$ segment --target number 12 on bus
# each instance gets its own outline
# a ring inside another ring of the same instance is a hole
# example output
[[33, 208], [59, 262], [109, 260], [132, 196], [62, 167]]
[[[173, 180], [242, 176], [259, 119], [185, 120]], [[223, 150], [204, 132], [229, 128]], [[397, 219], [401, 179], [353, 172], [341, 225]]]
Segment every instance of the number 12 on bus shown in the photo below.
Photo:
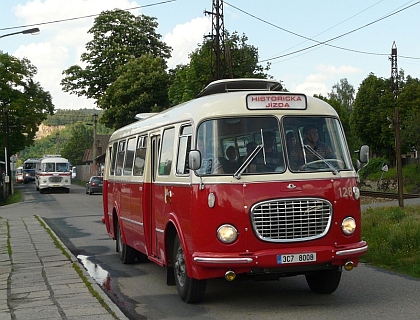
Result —
[[[110, 139], [106, 155], [104, 175], [104, 219], [108, 233], [116, 242], [116, 249], [123, 264], [150, 260], [165, 268], [167, 285], [175, 285], [182, 300], [189, 303], [202, 301], [208, 279], [224, 277], [229, 281], [236, 279], [270, 279], [301, 274], [305, 276], [309, 287], [313, 292], [328, 294], [334, 292], [339, 285], [342, 269], [350, 270], [358, 265], [358, 258], [367, 251], [367, 243], [361, 240], [361, 216], [357, 173], [353, 165], [340, 121], [336, 111], [324, 101], [301, 94], [282, 92], [277, 81], [256, 79], [219, 80], [207, 86], [195, 99], [157, 114], [138, 114], [139, 120], [114, 132]], [[368, 146], [363, 146], [358, 154], [360, 163], [367, 162]]]

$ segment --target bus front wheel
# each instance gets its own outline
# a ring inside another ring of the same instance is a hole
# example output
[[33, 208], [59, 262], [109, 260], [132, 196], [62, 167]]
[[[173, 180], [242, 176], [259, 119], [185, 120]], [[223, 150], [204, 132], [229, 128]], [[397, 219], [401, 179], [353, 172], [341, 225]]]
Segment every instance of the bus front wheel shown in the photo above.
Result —
[[136, 250], [129, 246], [123, 243], [122, 235], [119, 223], [117, 223], [117, 229], [116, 246], [116, 250], [119, 254], [120, 261], [124, 264], [130, 264], [134, 262], [136, 257]]
[[189, 277], [187, 273], [187, 269], [184, 251], [181, 244], [178, 236], [176, 236], [174, 243], [174, 255], [173, 259], [174, 263], [174, 269], [175, 281], [178, 293], [183, 301], [189, 303], [193, 303], [201, 301], [204, 295], [206, 288], [207, 280], [199, 280]]
[[341, 276], [341, 269], [337, 267], [337, 269], [317, 271], [306, 275], [306, 280], [308, 285], [313, 292], [319, 294], [330, 294], [334, 292], [337, 288], [340, 282]]

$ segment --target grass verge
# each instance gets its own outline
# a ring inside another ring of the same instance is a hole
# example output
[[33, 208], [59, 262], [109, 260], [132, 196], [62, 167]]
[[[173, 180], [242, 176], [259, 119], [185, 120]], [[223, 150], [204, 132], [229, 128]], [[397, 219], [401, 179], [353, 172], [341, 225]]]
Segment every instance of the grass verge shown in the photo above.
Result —
[[0, 201], [0, 206], [10, 205], [11, 204], [19, 202], [23, 200], [23, 196], [21, 192], [20, 191], [15, 189], [14, 192], [14, 194], [10, 197], [4, 200]]
[[369, 248], [367, 254], [363, 256], [361, 260], [369, 264], [387, 269], [396, 272], [420, 278], [420, 206], [411, 206], [405, 208], [393, 207], [370, 208], [363, 212], [362, 229], [363, 238], [368, 242]]

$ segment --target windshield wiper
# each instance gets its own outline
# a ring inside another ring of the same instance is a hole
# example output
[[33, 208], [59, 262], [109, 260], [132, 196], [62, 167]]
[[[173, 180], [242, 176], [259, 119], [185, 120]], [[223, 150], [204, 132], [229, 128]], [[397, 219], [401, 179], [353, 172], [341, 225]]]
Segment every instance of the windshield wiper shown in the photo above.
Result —
[[339, 171], [333, 166], [324, 158], [310, 146], [306, 144], [303, 144], [304, 148], [311, 152], [314, 155], [320, 160], [324, 162], [332, 171], [332, 172], [334, 175], [338, 174]]
[[262, 149], [264, 145], [262, 143], [261, 145], [257, 145], [255, 148], [250, 154], [244, 161], [241, 165], [233, 175], [233, 177], [239, 180], [240, 180], [241, 176], [253, 160]]

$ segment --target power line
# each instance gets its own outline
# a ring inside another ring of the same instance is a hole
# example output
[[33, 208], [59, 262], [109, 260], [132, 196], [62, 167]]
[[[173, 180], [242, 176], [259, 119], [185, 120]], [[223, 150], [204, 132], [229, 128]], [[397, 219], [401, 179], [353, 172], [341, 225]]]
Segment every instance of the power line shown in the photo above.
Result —
[[[225, 3], [237, 10], [253, 18], [271, 26], [296, 36], [317, 43], [313, 45], [299, 50], [298, 50], [271, 58], [258, 61], [258, 63], [266, 62], [277, 59], [292, 55], [297, 53], [302, 52], [321, 45], [326, 45], [338, 49], [362, 54], [382, 56], [388, 56], [388, 53], [375, 53], [358, 50], [351, 49], [333, 45], [328, 43], [367, 27], [392, 16], [403, 11], [408, 9], [415, 5], [419, 4], [420, 0], [410, 5], [387, 15], [365, 25], [325, 41], [318, 41], [314, 39], [304, 36], [281, 27], [261, 18], [258, 17], [239, 8], [226, 2]], [[402, 58], [420, 60], [420, 58], [416, 57], [400, 56]]]
[[[50, 24], [58, 23], [77, 20], [95, 17], [101, 15], [99, 14], [93, 14], [91, 15], [83, 16], [71, 18], [56, 20], [47, 22], [32, 24], [19, 26], [3, 28], [0, 28], [0, 31], [10, 30], [14, 29], [30, 27], [34, 26], [38, 26]], [[178, 0], [166, 0], [168, 1], [164, 1], [156, 3], [140, 6], [135, 7], [126, 9], [121, 9], [124, 11], [129, 11], [133, 10], [138, 9], [155, 6], [177, 1]]]

